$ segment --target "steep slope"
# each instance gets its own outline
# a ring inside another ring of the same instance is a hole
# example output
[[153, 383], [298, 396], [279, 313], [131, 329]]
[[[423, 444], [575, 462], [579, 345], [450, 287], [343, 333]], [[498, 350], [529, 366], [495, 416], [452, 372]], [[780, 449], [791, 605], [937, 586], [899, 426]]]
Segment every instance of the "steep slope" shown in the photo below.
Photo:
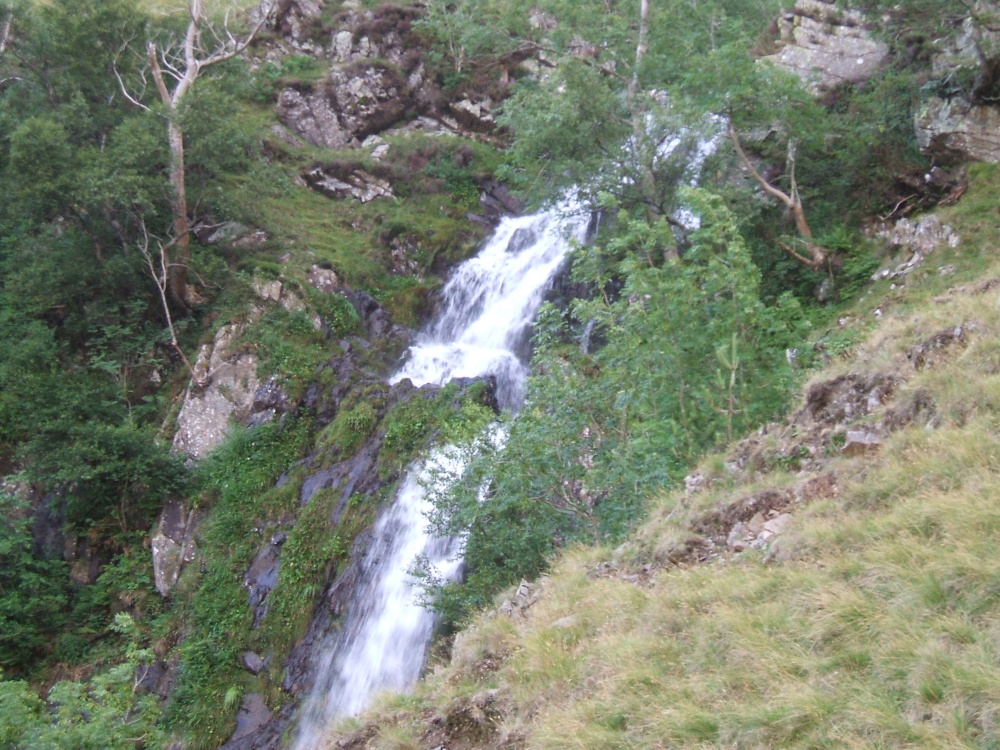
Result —
[[622, 548], [580, 548], [561, 557], [545, 579], [520, 585], [495, 612], [484, 613], [454, 639], [450, 660], [441, 660], [414, 696], [389, 699], [358, 723], [330, 732], [326, 747], [353, 748], [940, 747], [995, 747], [1000, 740], [996, 716], [1000, 667], [998, 659], [1000, 495], [1000, 362], [997, 345], [1000, 328], [1000, 265], [991, 254], [999, 222], [993, 202], [999, 173], [994, 167], [978, 167], [962, 202], [940, 214], [963, 238], [957, 249], [938, 249], [902, 279], [880, 281], [819, 341], [831, 360], [804, 385], [801, 403], [783, 422], [769, 426], [704, 462], [685, 489], [661, 494], [649, 521]]

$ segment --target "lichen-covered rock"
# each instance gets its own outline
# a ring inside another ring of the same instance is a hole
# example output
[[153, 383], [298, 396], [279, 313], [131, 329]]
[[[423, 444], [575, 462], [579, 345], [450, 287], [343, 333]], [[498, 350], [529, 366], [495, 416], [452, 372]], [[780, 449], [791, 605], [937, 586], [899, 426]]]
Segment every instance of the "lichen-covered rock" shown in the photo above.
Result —
[[268, 610], [268, 605], [267, 597], [277, 584], [280, 567], [280, 551], [281, 547], [287, 539], [287, 533], [280, 532], [271, 536], [269, 542], [257, 555], [244, 577], [244, 586], [249, 590], [249, 606], [253, 614], [253, 628], [258, 627]]
[[403, 119], [410, 106], [406, 81], [393, 69], [383, 63], [373, 62], [356, 64], [344, 69], [334, 71], [330, 76], [327, 88], [327, 98], [335, 105], [341, 125], [353, 138], [362, 140], [369, 135], [380, 132]]
[[305, 93], [293, 88], [287, 88], [279, 94], [277, 111], [279, 119], [292, 131], [314, 146], [336, 149], [345, 148], [354, 137], [342, 127], [338, 118], [335, 106], [325, 95], [316, 93]]
[[180, 500], [172, 500], [167, 502], [161, 514], [151, 542], [155, 585], [161, 596], [168, 596], [176, 584], [184, 567], [194, 561], [197, 556], [197, 548], [194, 538], [201, 516], [197, 511], [188, 509]]
[[335, 272], [331, 269], [322, 267], [318, 265], [312, 265], [307, 278], [308, 283], [320, 292], [329, 293], [335, 293], [341, 290], [341, 283]]
[[274, 12], [272, 28], [288, 38], [298, 41], [304, 40], [307, 36], [312, 22], [319, 18], [323, 10], [324, 0], [280, 0]]
[[271, 714], [262, 696], [258, 693], [249, 693], [244, 699], [237, 716], [237, 727], [228, 743], [234, 744], [250, 736], [267, 723], [271, 718]]
[[232, 345], [242, 329], [237, 325], [224, 325], [218, 332], [212, 344], [203, 345], [194, 368], [195, 379], [188, 388], [177, 422], [178, 427], [173, 444], [174, 450], [184, 453], [194, 459], [200, 459], [223, 441], [233, 421], [246, 419], [252, 413], [253, 399], [260, 385], [257, 375], [257, 357], [248, 352], [230, 352]]
[[778, 51], [763, 58], [778, 67], [798, 75], [815, 94], [846, 83], [858, 83], [866, 80], [876, 73], [889, 56], [889, 46], [872, 38], [866, 20], [859, 12], [843, 10], [827, 0], [797, 0], [794, 7], [779, 18]]
[[313, 188], [327, 196], [335, 199], [352, 198], [364, 204], [380, 197], [393, 198], [392, 186], [387, 180], [377, 177], [362, 169], [356, 169], [345, 175], [340, 176], [333, 170], [317, 167], [306, 172], [303, 176], [306, 182]]
[[873, 275], [872, 280], [904, 277], [920, 265], [929, 254], [941, 247], [956, 248], [960, 243], [960, 238], [951, 226], [942, 223], [936, 214], [930, 214], [915, 221], [905, 218], [880, 230], [876, 235], [893, 247], [907, 250], [912, 253], [909, 258], [892, 266], [881, 269]]
[[945, 98], [933, 97], [922, 106], [914, 119], [918, 143], [922, 151], [946, 161], [967, 161], [1000, 162], [1000, 109], [992, 105], [972, 103], [968, 98], [962, 97]]

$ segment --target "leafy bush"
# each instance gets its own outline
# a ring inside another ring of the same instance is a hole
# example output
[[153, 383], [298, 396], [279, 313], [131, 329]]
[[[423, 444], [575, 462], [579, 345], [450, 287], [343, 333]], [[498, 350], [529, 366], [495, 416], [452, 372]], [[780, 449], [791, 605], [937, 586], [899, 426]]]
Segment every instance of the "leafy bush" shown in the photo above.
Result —
[[0, 494], [0, 668], [24, 674], [37, 665], [37, 659], [49, 649], [49, 639], [66, 623], [69, 600], [69, 573], [67, 565], [60, 559], [45, 559], [35, 554], [29, 505], [8, 494]]
[[[804, 333], [797, 304], [787, 297], [771, 308], [759, 302], [759, 275], [731, 214], [716, 195], [688, 189], [681, 195], [702, 221], [683, 257], [664, 258], [664, 250], [676, 246], [667, 222], [651, 224], [621, 213], [615, 230], [595, 246], [582, 248], [574, 256], [573, 278], [599, 291], [621, 284], [619, 296], [600, 295], [573, 303], [570, 316], [580, 324], [594, 320], [607, 344], [591, 356], [582, 352], [564, 327], [564, 317], [549, 308], [543, 311], [526, 404], [518, 418], [509, 424], [506, 444], [498, 449], [485, 439], [476, 446], [480, 452], [464, 480], [436, 500], [435, 522], [448, 533], [468, 533], [465, 558], [471, 572], [464, 584], [432, 590], [437, 605], [452, 619], [483, 603], [498, 589], [541, 572], [554, 549], [575, 540], [617, 540], [642, 517], [646, 496], [652, 489], [676, 481], [701, 452], [761, 422], [785, 405], [792, 383], [784, 352]], [[488, 501], [479, 502], [482, 487], [488, 487]]]

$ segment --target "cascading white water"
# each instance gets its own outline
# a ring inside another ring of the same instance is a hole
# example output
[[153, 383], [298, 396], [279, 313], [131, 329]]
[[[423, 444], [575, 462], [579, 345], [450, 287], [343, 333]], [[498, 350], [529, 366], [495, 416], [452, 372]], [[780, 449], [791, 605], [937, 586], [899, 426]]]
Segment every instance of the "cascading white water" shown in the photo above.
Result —
[[[435, 616], [416, 601], [413, 579], [408, 572], [418, 557], [424, 557], [442, 580], [454, 580], [460, 570], [460, 540], [435, 538], [427, 530], [425, 517], [431, 506], [424, 489], [432, 483], [462, 471], [456, 452], [445, 448], [409, 469], [391, 506], [379, 516], [361, 566], [360, 582], [353, 595], [343, 626], [322, 657], [315, 686], [304, 707], [294, 750], [312, 750], [330, 721], [361, 712], [377, 692], [408, 689], [420, 675]], [[496, 376], [498, 401], [503, 408], [516, 410], [523, 399], [527, 369], [521, 358], [527, 334], [545, 292], [574, 239], [583, 241], [588, 217], [566, 205], [532, 216], [505, 219], [478, 255], [459, 266], [443, 290], [442, 313], [411, 349], [408, 362], [389, 382], [410, 379], [415, 385], [442, 384], [459, 377]]]

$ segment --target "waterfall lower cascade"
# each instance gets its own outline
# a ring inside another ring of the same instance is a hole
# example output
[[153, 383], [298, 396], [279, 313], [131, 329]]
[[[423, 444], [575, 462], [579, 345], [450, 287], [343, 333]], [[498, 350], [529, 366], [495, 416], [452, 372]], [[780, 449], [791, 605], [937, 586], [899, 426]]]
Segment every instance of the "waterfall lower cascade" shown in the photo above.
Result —
[[[392, 505], [379, 516], [361, 566], [361, 578], [340, 631], [321, 657], [316, 684], [303, 709], [295, 750], [313, 750], [330, 721], [360, 713], [378, 692], [407, 690], [419, 678], [434, 625], [434, 614], [417, 603], [415, 582], [408, 572], [419, 556], [425, 557], [441, 579], [454, 580], [459, 571], [461, 540], [436, 538], [427, 532], [425, 516], [431, 506], [424, 493], [428, 482], [461, 471], [454, 454], [446, 448], [408, 469]], [[583, 241], [589, 218], [565, 204], [549, 212], [503, 220], [478, 255], [460, 265], [444, 288], [441, 314], [412, 348], [406, 365], [390, 379], [391, 384], [407, 378], [418, 386], [430, 383], [442, 385], [453, 378], [494, 375], [497, 382], [497, 398], [502, 408], [516, 410], [523, 400], [527, 369], [523, 359], [531, 323], [554, 276], [574, 240]]]

